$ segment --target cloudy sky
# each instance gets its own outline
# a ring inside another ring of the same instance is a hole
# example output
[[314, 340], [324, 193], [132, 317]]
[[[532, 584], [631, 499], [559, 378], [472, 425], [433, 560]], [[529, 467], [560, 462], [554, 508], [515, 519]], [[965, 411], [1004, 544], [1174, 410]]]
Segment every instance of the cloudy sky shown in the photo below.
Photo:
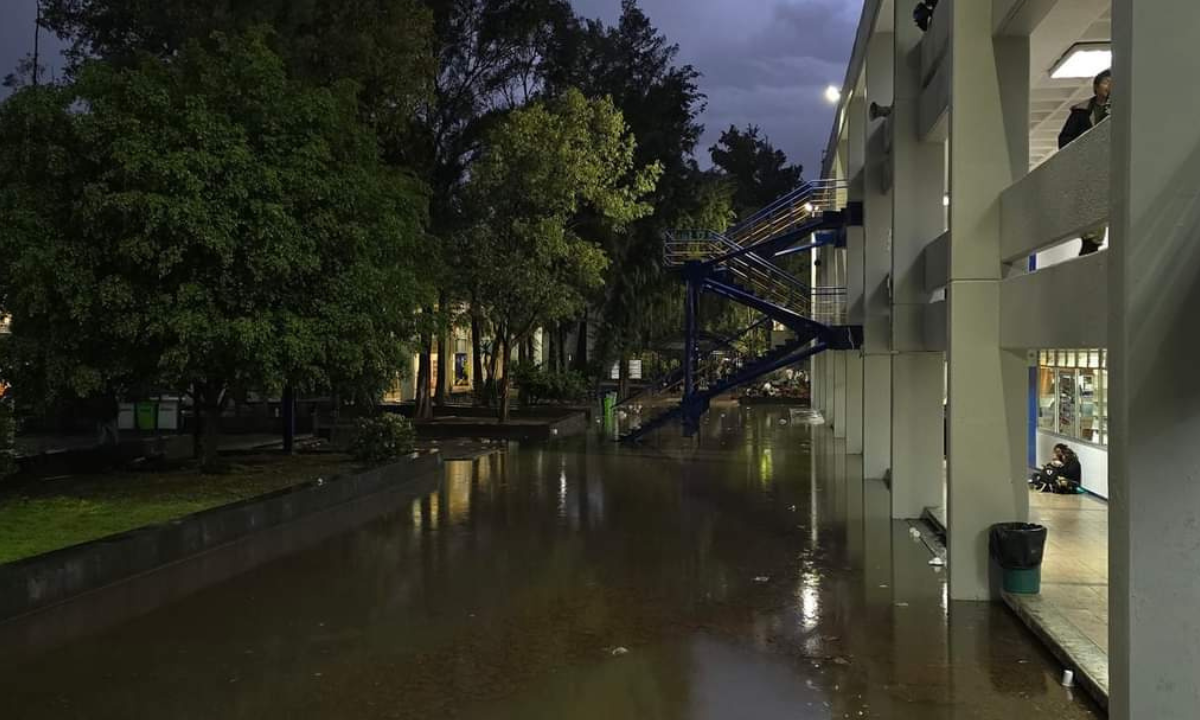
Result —
[[[861, 0], [640, 0], [640, 5], [660, 31], [680, 47], [680, 61], [694, 65], [704, 75], [700, 84], [709, 101], [704, 120], [707, 130], [699, 153], [706, 162], [708, 148], [728, 125], [758, 124], [790, 158], [803, 164], [809, 177], [819, 172], [820, 158], [831, 128], [834, 110], [821, 99], [824, 89], [831, 84], [841, 87], [862, 5]], [[580, 14], [613, 22], [619, 14], [620, 0], [571, 0]]]
[[[704, 76], [701, 83], [709, 101], [704, 120], [707, 132], [700, 149], [701, 160], [707, 164], [707, 149], [725, 127], [752, 123], [761, 126], [775, 144], [812, 173], [817, 171], [832, 120], [832, 109], [822, 101], [822, 90], [830, 84], [841, 85], [861, 8], [861, 0], [641, 0], [641, 5], [658, 28], [680, 47], [680, 61], [694, 65]], [[8, 73], [22, 56], [31, 51], [36, 0], [0, 0], [0, 77]], [[613, 22], [619, 14], [620, 0], [571, 0], [580, 14]], [[53, 39], [43, 37], [43, 41], [53, 46]]]

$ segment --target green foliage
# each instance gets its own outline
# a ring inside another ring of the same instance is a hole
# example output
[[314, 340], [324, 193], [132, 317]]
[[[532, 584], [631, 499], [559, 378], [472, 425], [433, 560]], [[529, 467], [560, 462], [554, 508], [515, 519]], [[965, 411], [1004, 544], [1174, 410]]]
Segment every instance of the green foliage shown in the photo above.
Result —
[[740, 218], [744, 218], [795, 188], [799, 183], [802, 172], [802, 166], [788, 164], [786, 155], [771, 144], [769, 138], [760, 135], [760, 128], [749, 125], [744, 132], [731, 125], [710, 150], [713, 163], [731, 178], [735, 188], [735, 209]]
[[601, 247], [577, 233], [572, 221], [586, 209], [620, 228], [652, 211], [643, 199], [653, 188], [660, 171], [657, 165], [638, 169], [634, 162], [635, 141], [629, 134], [621, 116], [609, 100], [588, 100], [575, 90], [554, 101], [534, 104], [511, 114], [491, 133], [482, 158], [476, 164], [467, 191], [475, 222], [471, 228], [470, 282], [505, 348], [525, 338], [538, 325], [571, 317], [583, 308], [589, 291], [601, 285], [608, 261]]
[[426, 201], [419, 183], [381, 165], [376, 135], [360, 122], [357, 88], [345, 83], [317, 90], [292, 80], [261, 30], [235, 37], [214, 36], [210, 50], [193, 41], [169, 61], [145, 57], [134, 68], [88, 63], [72, 85], [23, 89], [0, 107], [0, 221], [7, 229], [0, 246], [12, 269], [0, 279], [0, 304], [14, 316], [3, 369], [25, 387], [41, 387], [47, 396], [118, 391], [148, 378], [173, 388], [201, 387], [206, 402], [251, 388], [279, 389], [286, 381], [303, 388], [384, 382], [404, 360], [403, 339], [412, 336], [413, 312], [430, 294], [417, 273]]
[[526, 402], [532, 405], [546, 403], [573, 403], [583, 401], [588, 395], [588, 383], [583, 374], [576, 371], [553, 372], [527, 362], [512, 369], [515, 382]]
[[638, 141], [636, 162], [660, 165], [664, 170], [653, 194], [647, 198], [654, 212], [617, 232], [601, 224], [593, 224], [592, 234], [601, 243], [610, 259], [603, 291], [590, 298], [602, 318], [595, 361], [605, 368], [624, 354], [643, 351], [663, 336], [679, 330], [682, 311], [678, 281], [662, 267], [664, 235], [667, 231], [715, 221], [721, 210], [710, 211], [709, 182], [691, 158], [703, 130], [698, 119], [706, 101], [698, 86], [699, 74], [691, 65], [677, 64], [679, 48], [657, 30], [634, 0], [623, 0], [620, 20], [612, 27], [596, 20], [576, 22], [563, 31], [546, 65], [547, 85], [552, 93], [576, 86], [588, 97], [611, 97]]
[[44, 25], [71, 43], [71, 55], [77, 68], [93, 57], [123, 65], [136, 65], [143, 52], [168, 59], [196, 40], [207, 41], [214, 33], [239, 34], [258, 26], [271, 26], [273, 48], [284, 60], [290, 76], [311, 84], [325, 85], [349, 78], [360, 85], [361, 118], [367, 119], [387, 142], [407, 128], [417, 107], [431, 95], [434, 72], [432, 15], [421, 0], [304, 0], [255, 0], [249, 3], [236, 0], [154, 0], [41, 0]]
[[391, 414], [385, 414], [377, 417], [358, 420], [355, 426], [355, 434], [350, 450], [353, 456], [361, 462], [376, 464], [389, 462], [412, 452], [415, 446], [416, 432], [412, 422], [402, 416]]

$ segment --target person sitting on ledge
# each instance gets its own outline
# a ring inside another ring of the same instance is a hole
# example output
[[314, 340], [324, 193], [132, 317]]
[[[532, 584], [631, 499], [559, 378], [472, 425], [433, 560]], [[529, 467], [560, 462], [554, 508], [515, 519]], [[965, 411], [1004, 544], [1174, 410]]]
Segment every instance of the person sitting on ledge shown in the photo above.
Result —
[[1030, 485], [1035, 491], [1063, 494], [1079, 494], [1081, 487], [1081, 465], [1076, 453], [1063, 443], [1054, 445], [1054, 458], [1030, 478]]

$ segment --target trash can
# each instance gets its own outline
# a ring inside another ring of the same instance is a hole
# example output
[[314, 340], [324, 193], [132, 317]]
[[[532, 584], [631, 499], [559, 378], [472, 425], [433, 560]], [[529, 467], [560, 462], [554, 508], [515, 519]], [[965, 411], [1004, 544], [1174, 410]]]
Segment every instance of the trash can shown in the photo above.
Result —
[[992, 526], [989, 536], [989, 552], [1003, 570], [1003, 589], [1007, 592], [1017, 594], [1036, 594], [1040, 592], [1040, 574], [1047, 534], [1047, 529], [1043, 526], [1026, 523], [1003, 523]]
[[136, 426], [138, 431], [152, 431], [157, 429], [158, 411], [158, 404], [154, 402], [140, 402], [135, 405], [136, 421]]

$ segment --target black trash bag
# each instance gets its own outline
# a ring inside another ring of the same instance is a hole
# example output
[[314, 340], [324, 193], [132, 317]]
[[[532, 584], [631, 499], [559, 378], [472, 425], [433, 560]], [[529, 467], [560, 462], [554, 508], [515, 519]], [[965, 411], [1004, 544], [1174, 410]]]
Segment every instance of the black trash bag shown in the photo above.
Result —
[[991, 555], [1004, 570], [1027, 570], [1039, 567], [1043, 560], [1047, 529], [1043, 526], [1026, 523], [1000, 523], [992, 526], [989, 536], [989, 547]]

